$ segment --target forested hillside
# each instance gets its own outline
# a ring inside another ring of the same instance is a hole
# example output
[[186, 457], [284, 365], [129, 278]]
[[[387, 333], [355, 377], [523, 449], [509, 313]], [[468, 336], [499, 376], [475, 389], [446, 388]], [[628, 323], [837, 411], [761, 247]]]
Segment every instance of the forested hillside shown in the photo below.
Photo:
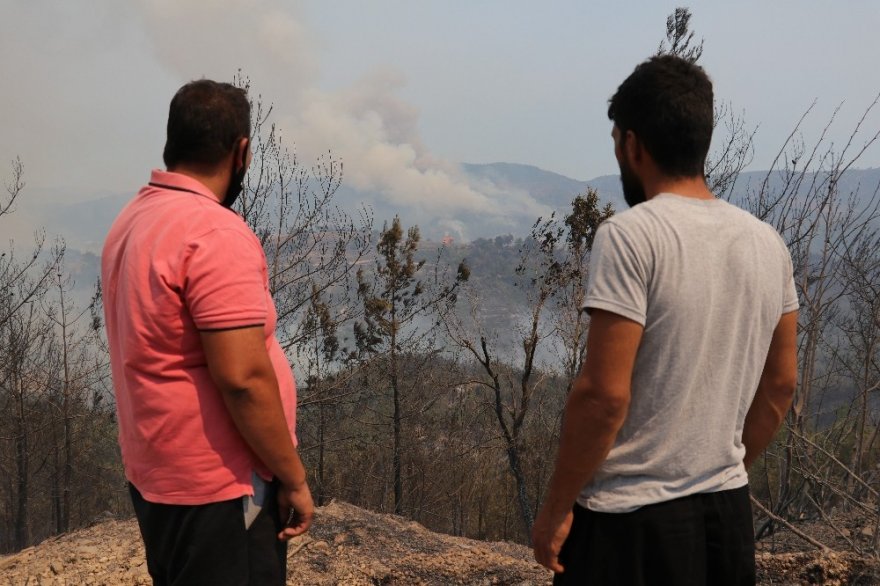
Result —
[[[425, 242], [413, 221], [367, 206], [339, 205], [344, 185], [341, 162], [330, 153], [306, 166], [290, 157], [267, 118], [255, 120], [253, 166], [267, 172], [251, 175], [236, 209], [258, 236], [268, 258], [270, 287], [278, 308], [278, 334], [299, 380], [298, 432], [313, 491], [320, 504], [335, 497], [375, 511], [394, 512], [439, 531], [472, 538], [526, 542], [553, 463], [563, 404], [582, 362], [589, 321], [581, 307], [595, 230], [617, 210], [607, 179], [597, 187], [555, 177], [545, 186], [538, 181], [526, 186], [548, 200], [548, 214], [530, 219], [530, 228], [449, 242]], [[780, 531], [795, 531], [806, 547], [841, 546], [859, 555], [880, 555], [880, 410], [880, 208], [875, 171], [857, 171], [861, 155], [880, 133], [856, 127], [847, 146], [791, 141], [782, 146], [774, 169], [745, 175], [753, 134], [721, 110], [718, 122], [721, 135], [707, 167], [708, 182], [715, 192], [777, 228], [791, 250], [799, 299], [799, 383], [794, 406], [776, 440], [751, 471], [759, 541], [772, 544]], [[0, 552], [11, 552], [105, 516], [126, 517], [131, 513], [119, 459], [100, 296], [91, 296], [96, 259], [38, 234], [34, 239], [18, 239], [0, 251]], [[0, 199], [0, 227], [15, 220], [15, 204], [28, 197], [20, 161], [4, 174], [9, 190]], [[467, 171], [524, 185], [539, 176], [527, 168], [493, 165]], [[836, 521], [840, 515], [859, 515], [872, 532], [853, 535]], [[791, 524], [811, 520], [811, 534]], [[473, 227], [488, 223], [483, 218], [467, 218]], [[670, 37], [670, 50], [688, 51]]]

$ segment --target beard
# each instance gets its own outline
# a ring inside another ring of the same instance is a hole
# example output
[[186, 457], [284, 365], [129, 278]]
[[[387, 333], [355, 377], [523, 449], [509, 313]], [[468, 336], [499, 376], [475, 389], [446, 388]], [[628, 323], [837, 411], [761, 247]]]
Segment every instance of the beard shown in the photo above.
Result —
[[625, 201], [631, 208], [646, 201], [646, 196], [643, 183], [640, 180], [625, 163], [620, 163], [620, 177]]
[[244, 178], [247, 168], [244, 164], [241, 169], [236, 171], [235, 166], [235, 162], [233, 162], [233, 170], [228, 188], [227, 189], [222, 205], [230, 209], [242, 191]]

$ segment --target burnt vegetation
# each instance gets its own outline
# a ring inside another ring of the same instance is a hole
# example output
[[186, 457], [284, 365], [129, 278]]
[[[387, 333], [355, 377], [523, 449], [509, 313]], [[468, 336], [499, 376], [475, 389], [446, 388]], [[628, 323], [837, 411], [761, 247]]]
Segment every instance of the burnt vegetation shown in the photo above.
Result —
[[[531, 232], [449, 246], [422, 242], [418, 229], [395, 217], [375, 231], [370, 209], [341, 210], [333, 202], [343, 178], [343, 163], [330, 153], [307, 167], [286, 149], [279, 130], [271, 124], [271, 108], [255, 97], [254, 160], [238, 210], [263, 242], [279, 316], [278, 334], [299, 379], [299, 439], [318, 504], [336, 498], [377, 511], [398, 513], [441, 532], [484, 539], [526, 542], [551, 469], [565, 397], [581, 364], [589, 322], [580, 308], [595, 227], [614, 213], [594, 190], [572, 195], [571, 206], [550, 217], [537, 219]], [[876, 558], [880, 551], [880, 196], [847, 179], [880, 132], [866, 127], [875, 98], [845, 144], [831, 144], [826, 137], [835, 120], [811, 143], [802, 138], [799, 121], [761, 183], [736, 187], [740, 171], [749, 163], [755, 134], [727, 105], [718, 109], [716, 146], [706, 170], [714, 191], [776, 227], [791, 248], [800, 303], [799, 350], [800, 378], [795, 403], [778, 437], [750, 472], [760, 548], [832, 548]], [[130, 512], [116, 441], [116, 427], [98, 296], [83, 304], [73, 301], [63, 242], [50, 243], [39, 233], [31, 243], [4, 242], [0, 262], [0, 552], [14, 551], [106, 516], [126, 517]], [[690, 12], [679, 8], [670, 18], [660, 50], [699, 60], [703, 47], [689, 30]], [[11, 221], [18, 199], [26, 196], [23, 164], [13, 162], [0, 203], [0, 224]]]

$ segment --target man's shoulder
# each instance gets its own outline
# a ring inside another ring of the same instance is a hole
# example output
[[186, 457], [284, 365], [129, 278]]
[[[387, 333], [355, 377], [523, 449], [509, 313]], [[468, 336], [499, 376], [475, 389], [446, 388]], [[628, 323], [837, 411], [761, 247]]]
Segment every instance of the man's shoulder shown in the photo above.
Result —
[[159, 203], [153, 206], [145, 202], [141, 211], [148, 213], [152, 209], [157, 216], [180, 230], [178, 236], [184, 239], [197, 238], [214, 231], [233, 232], [246, 238], [256, 240], [256, 235], [242, 218], [232, 210], [221, 205], [217, 201], [198, 194], [161, 188], [152, 195]]
[[724, 203], [724, 208], [729, 218], [733, 221], [739, 222], [745, 229], [749, 229], [762, 236], [776, 243], [786, 247], [785, 241], [777, 229], [770, 223], [757, 217], [747, 210], [726, 201], [720, 200]]
[[[633, 238], [642, 235], [647, 235], [651, 230], [651, 226], [658, 221], [658, 211], [655, 206], [651, 206], [649, 201], [635, 206], [615, 214], [601, 223], [600, 228], [607, 232], [613, 232], [623, 237]], [[659, 215], [663, 216], [662, 211]]]
[[230, 209], [213, 202], [198, 201], [197, 208], [193, 212], [199, 215], [194, 218], [194, 228], [202, 227], [206, 230], [222, 230], [235, 232], [256, 240], [256, 236], [253, 231], [244, 220], [242, 217]]
[[134, 241], [152, 241], [161, 240], [164, 244], [163, 249], [190, 249], [211, 241], [211, 246], [216, 245], [216, 241], [222, 241], [224, 248], [240, 251], [243, 247], [263, 250], [259, 240], [245, 221], [235, 212], [222, 206], [216, 201], [195, 193], [147, 185], [127, 204], [114, 221], [105, 239], [104, 248], [105, 252]]
[[610, 217], [603, 221], [600, 227], [604, 226], [624, 230], [629, 227], [643, 223], [645, 220], [645, 204], [640, 204], [618, 212], [617, 211]]
[[600, 254], [606, 254], [606, 250], [624, 247], [636, 250], [646, 250], [646, 247], [650, 247], [652, 240], [651, 220], [647, 218], [642, 204], [615, 214], [601, 223], [597, 230], [594, 250]]
[[257, 236], [244, 220], [237, 213], [218, 205], [214, 205], [216, 209], [202, 210], [203, 216], [191, 225], [185, 239], [188, 246], [206, 245], [213, 248], [219, 246], [230, 254], [243, 254], [249, 250], [253, 252], [262, 254], [262, 246]]
[[780, 246], [787, 250], [784, 240], [774, 226], [756, 217], [748, 211], [721, 199], [705, 200], [696, 200], [664, 193], [673, 197], [657, 197], [616, 214], [604, 221], [600, 229], [605, 232], [613, 232], [616, 238], [623, 238], [634, 244], [642, 242], [648, 245], [671, 230], [676, 231], [681, 230], [693, 223], [704, 226], [706, 219], [714, 217], [714, 222], [719, 222], [741, 234], [752, 233], [771, 246]]
[[707, 212], [723, 218], [727, 221], [741, 224], [755, 230], [779, 235], [775, 228], [768, 223], [754, 216], [751, 212], [720, 198], [704, 200], [699, 200], [669, 193], [664, 193], [659, 196], [614, 215], [611, 219], [615, 225], [621, 228], [636, 226], [669, 219], [678, 221], [685, 220], [689, 215], [688, 210], [701, 214]]

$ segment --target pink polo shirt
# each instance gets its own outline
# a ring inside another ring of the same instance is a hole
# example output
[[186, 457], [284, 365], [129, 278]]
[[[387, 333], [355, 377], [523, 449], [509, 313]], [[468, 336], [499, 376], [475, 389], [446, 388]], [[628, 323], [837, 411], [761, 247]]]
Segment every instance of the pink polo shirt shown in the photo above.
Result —
[[222, 206], [204, 185], [185, 175], [154, 170], [150, 181], [120, 213], [107, 236], [102, 255], [102, 281], [104, 306], [118, 416], [119, 437], [126, 476], [148, 501], [169, 504], [205, 504], [253, 494], [251, 476], [253, 469], [268, 479], [272, 475], [250, 450], [236, 428], [209, 374], [198, 330], [228, 328], [263, 324], [266, 346], [277, 377], [285, 416], [294, 442], [296, 397], [295, 384], [287, 359], [274, 334], [277, 315], [269, 292], [266, 260], [258, 239], [238, 215]]

